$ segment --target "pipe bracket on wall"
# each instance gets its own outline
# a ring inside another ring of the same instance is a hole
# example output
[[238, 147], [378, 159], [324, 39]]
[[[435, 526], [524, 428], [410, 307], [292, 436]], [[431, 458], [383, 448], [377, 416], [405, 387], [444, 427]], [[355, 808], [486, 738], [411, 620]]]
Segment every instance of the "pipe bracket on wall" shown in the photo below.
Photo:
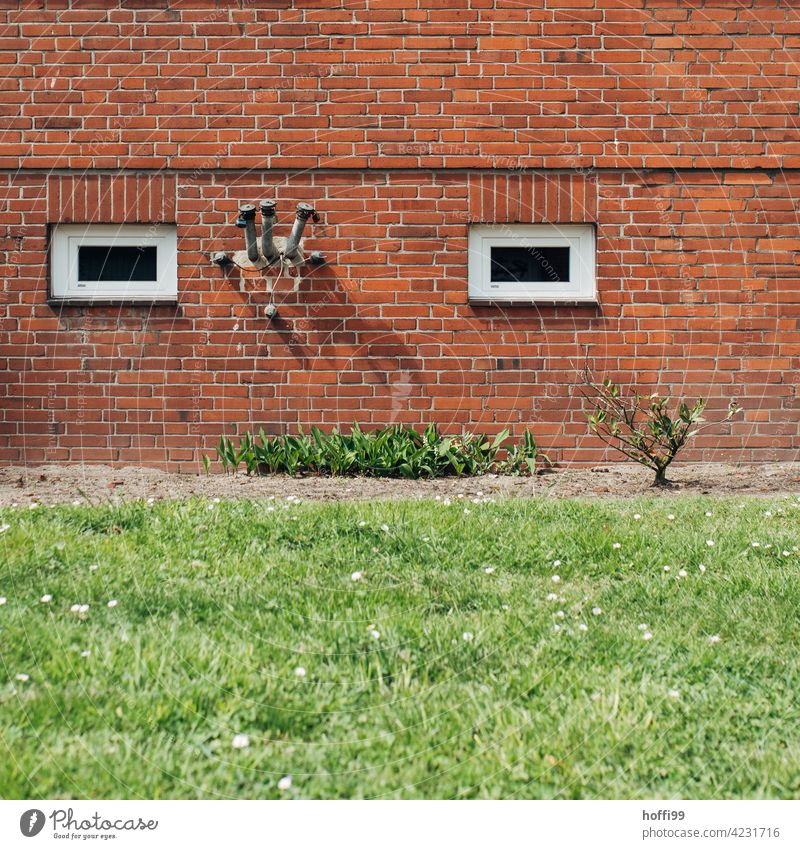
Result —
[[[320, 216], [311, 204], [301, 202], [297, 204], [295, 216], [290, 233], [287, 237], [274, 236], [273, 232], [277, 217], [277, 202], [273, 200], [261, 200], [258, 206], [261, 214], [262, 227], [260, 241], [256, 232], [256, 205], [243, 203], [239, 208], [236, 226], [244, 230], [245, 249], [236, 251], [229, 259], [222, 251], [214, 254], [213, 261], [221, 266], [231, 261], [244, 272], [260, 271], [272, 265], [278, 268], [278, 279], [291, 268], [300, 269], [303, 265], [320, 266], [326, 262], [319, 250], [305, 256], [303, 235], [308, 219], [318, 223]], [[299, 270], [295, 276], [296, 286], [300, 279]], [[271, 281], [267, 280], [267, 289], [271, 292]]]

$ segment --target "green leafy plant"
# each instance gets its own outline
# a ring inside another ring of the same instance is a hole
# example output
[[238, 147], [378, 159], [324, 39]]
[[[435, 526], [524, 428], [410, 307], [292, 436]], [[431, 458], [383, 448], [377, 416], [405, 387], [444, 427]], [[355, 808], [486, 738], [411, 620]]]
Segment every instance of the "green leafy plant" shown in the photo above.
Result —
[[508, 473], [533, 475], [536, 471], [537, 460], [541, 458], [549, 464], [549, 458], [540, 452], [532, 435], [526, 428], [522, 441], [509, 449], [504, 470]]
[[[707, 402], [701, 398], [690, 405], [684, 402], [679, 403], [675, 412], [669, 410], [670, 397], [661, 397], [655, 393], [646, 396], [636, 391], [626, 398], [618, 385], [606, 378], [600, 383], [596, 382], [587, 366], [583, 374], [582, 395], [591, 407], [587, 415], [590, 428], [603, 442], [629, 458], [655, 471], [654, 486], [669, 486], [666, 474], [667, 469], [688, 441], [703, 429], [710, 426], [703, 416]], [[742, 410], [732, 401], [722, 421], [728, 421]]]
[[[449, 476], [469, 476], [490, 473], [534, 474], [539, 461], [549, 463], [549, 459], [539, 451], [533, 436], [527, 429], [520, 443], [506, 448], [509, 432], [504, 430], [493, 438], [479, 434], [467, 433], [444, 437], [433, 423], [420, 432], [411, 427], [398, 424], [367, 433], [355, 424], [348, 435], [335, 429], [329, 434], [314, 426], [308, 435], [300, 427], [296, 435], [267, 436], [262, 429], [256, 438], [247, 432], [237, 442], [225, 436], [221, 437], [215, 452], [225, 471], [235, 473], [243, 466], [247, 474], [318, 474], [336, 476], [359, 475], [416, 479]], [[203, 457], [204, 468], [209, 469], [211, 459]]]

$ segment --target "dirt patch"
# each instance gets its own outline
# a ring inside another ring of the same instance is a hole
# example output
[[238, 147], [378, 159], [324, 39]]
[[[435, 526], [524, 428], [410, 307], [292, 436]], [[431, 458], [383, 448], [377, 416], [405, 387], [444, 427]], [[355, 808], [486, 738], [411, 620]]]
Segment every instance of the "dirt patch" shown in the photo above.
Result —
[[360, 478], [282, 477], [249, 478], [243, 475], [198, 475], [172, 474], [149, 468], [136, 467], [114, 468], [103, 465], [20, 467], [0, 467], [0, 506], [21, 505], [36, 501], [44, 504], [113, 502], [152, 498], [157, 500], [194, 497], [255, 498], [297, 496], [305, 500], [326, 501], [389, 499], [417, 499], [476, 495], [507, 497], [629, 497], [634, 496], [671, 497], [683, 493], [717, 495], [748, 494], [768, 496], [800, 493], [800, 463], [749, 464], [743, 465], [708, 463], [677, 465], [671, 473], [675, 486], [664, 491], [651, 488], [652, 473], [632, 464], [613, 464], [592, 469], [576, 468], [560, 469], [531, 478], [489, 475], [480, 477], [413, 481]]

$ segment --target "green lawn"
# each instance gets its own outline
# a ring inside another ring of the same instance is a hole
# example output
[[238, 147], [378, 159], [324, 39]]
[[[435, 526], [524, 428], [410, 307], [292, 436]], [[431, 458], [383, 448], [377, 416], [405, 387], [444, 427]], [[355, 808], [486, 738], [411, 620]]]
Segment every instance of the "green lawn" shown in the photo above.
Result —
[[[195, 502], [1, 510], [0, 545], [0, 697], [0, 797], [313, 797], [504, 797], [509, 798], [796, 797], [800, 794], [799, 499], [706, 499], [686, 497], [593, 503], [570, 501], [440, 502], [315, 505], [284, 502]], [[234, 748], [234, 736], [247, 734], [249, 746]], [[293, 777], [290, 789], [277, 787], [283, 776]]]

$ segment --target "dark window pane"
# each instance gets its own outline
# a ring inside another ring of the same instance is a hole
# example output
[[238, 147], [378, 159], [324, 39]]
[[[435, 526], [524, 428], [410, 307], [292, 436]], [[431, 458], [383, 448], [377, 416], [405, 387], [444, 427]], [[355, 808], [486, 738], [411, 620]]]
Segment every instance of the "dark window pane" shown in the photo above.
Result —
[[78, 264], [78, 281], [153, 281], [157, 279], [157, 248], [153, 246], [144, 247], [130, 246], [93, 246], [83, 245], [79, 247]]
[[529, 282], [570, 282], [570, 247], [505, 247], [493, 246], [490, 251], [491, 282], [506, 282], [510, 281]]

